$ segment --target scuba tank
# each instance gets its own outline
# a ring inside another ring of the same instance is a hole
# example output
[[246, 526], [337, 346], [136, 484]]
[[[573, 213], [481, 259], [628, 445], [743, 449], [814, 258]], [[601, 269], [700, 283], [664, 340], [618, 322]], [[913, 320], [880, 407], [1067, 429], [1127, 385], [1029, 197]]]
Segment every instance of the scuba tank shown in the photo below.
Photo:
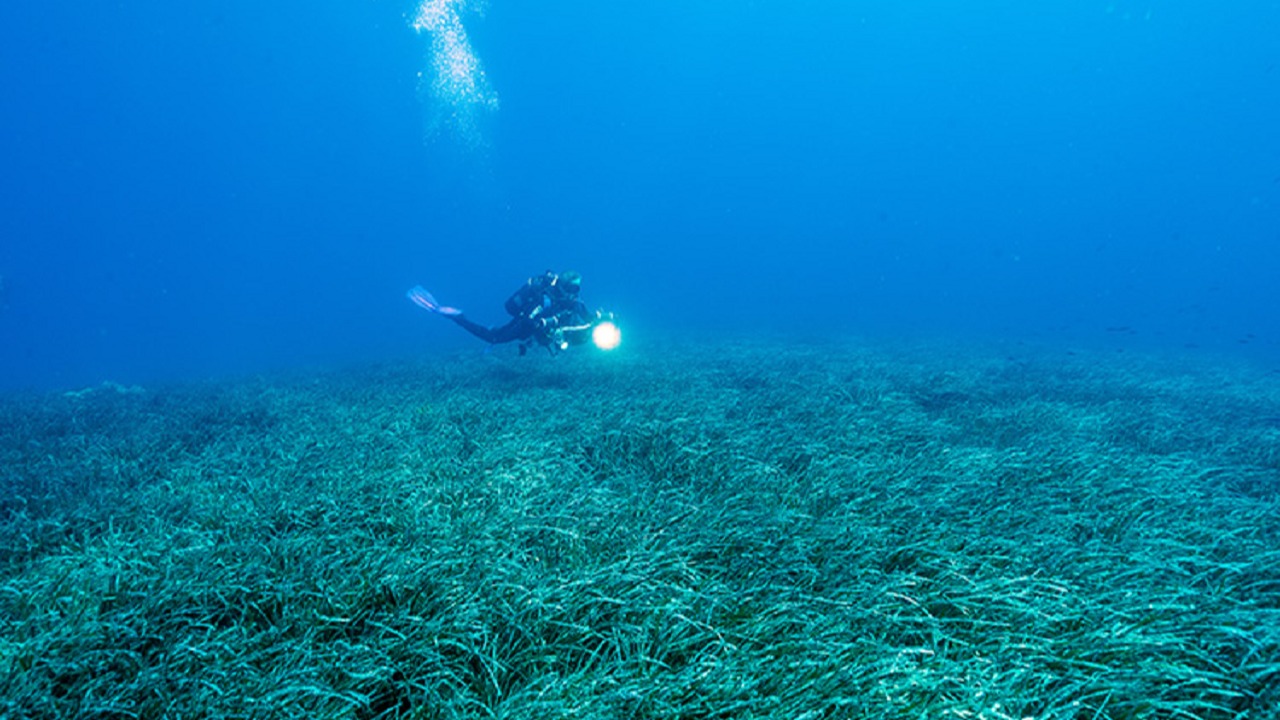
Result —
[[549, 271], [543, 276], [535, 278], [530, 278], [507, 299], [504, 306], [509, 315], [513, 317], [523, 316], [530, 317], [534, 316], [539, 309], [544, 309], [550, 304], [550, 299], [546, 293], [549, 280], [554, 281], [555, 275]]

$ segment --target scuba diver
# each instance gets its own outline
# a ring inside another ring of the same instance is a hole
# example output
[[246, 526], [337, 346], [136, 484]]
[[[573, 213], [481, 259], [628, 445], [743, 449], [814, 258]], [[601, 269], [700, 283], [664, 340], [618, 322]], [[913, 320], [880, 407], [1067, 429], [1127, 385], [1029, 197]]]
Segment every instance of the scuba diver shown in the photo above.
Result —
[[418, 285], [407, 292], [408, 298], [420, 307], [449, 319], [473, 335], [492, 345], [518, 341], [520, 356], [535, 344], [546, 348], [553, 355], [572, 346], [594, 341], [601, 349], [612, 349], [620, 338], [611, 313], [601, 311], [591, 314], [580, 299], [581, 275], [573, 270], [558, 274], [548, 270], [544, 274], [530, 278], [506, 300], [505, 307], [512, 320], [500, 326], [488, 327], [469, 320], [459, 309], [441, 304], [424, 288]]

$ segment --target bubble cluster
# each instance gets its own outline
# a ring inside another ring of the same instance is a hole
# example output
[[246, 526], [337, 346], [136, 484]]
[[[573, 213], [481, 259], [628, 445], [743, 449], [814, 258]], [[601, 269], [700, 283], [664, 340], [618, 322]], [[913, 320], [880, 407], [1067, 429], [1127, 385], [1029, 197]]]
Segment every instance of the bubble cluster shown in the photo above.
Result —
[[474, 52], [461, 19], [461, 12], [481, 9], [469, 0], [422, 0], [411, 25], [418, 33], [429, 35], [428, 68], [419, 74], [419, 89], [427, 108], [427, 133], [432, 136], [447, 132], [466, 145], [483, 145], [483, 136], [478, 125], [481, 115], [498, 109], [498, 98], [488, 83], [479, 59]]

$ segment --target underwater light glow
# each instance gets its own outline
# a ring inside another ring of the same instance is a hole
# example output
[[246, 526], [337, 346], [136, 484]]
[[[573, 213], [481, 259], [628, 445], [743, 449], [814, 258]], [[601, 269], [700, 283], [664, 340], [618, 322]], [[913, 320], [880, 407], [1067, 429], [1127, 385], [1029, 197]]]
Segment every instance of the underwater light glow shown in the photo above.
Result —
[[620, 344], [621, 338], [621, 333], [619, 328], [612, 322], [605, 321], [598, 324], [592, 329], [592, 341], [600, 350], [611, 350], [615, 348]]

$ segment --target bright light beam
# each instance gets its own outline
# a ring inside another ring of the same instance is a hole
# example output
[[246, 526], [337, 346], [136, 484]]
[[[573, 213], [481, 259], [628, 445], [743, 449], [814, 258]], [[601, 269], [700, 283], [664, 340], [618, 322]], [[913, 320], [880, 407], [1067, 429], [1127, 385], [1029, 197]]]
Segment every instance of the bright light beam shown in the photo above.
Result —
[[621, 331], [613, 322], [605, 321], [597, 324], [592, 331], [592, 341], [600, 350], [611, 350], [617, 347], [621, 341]]

